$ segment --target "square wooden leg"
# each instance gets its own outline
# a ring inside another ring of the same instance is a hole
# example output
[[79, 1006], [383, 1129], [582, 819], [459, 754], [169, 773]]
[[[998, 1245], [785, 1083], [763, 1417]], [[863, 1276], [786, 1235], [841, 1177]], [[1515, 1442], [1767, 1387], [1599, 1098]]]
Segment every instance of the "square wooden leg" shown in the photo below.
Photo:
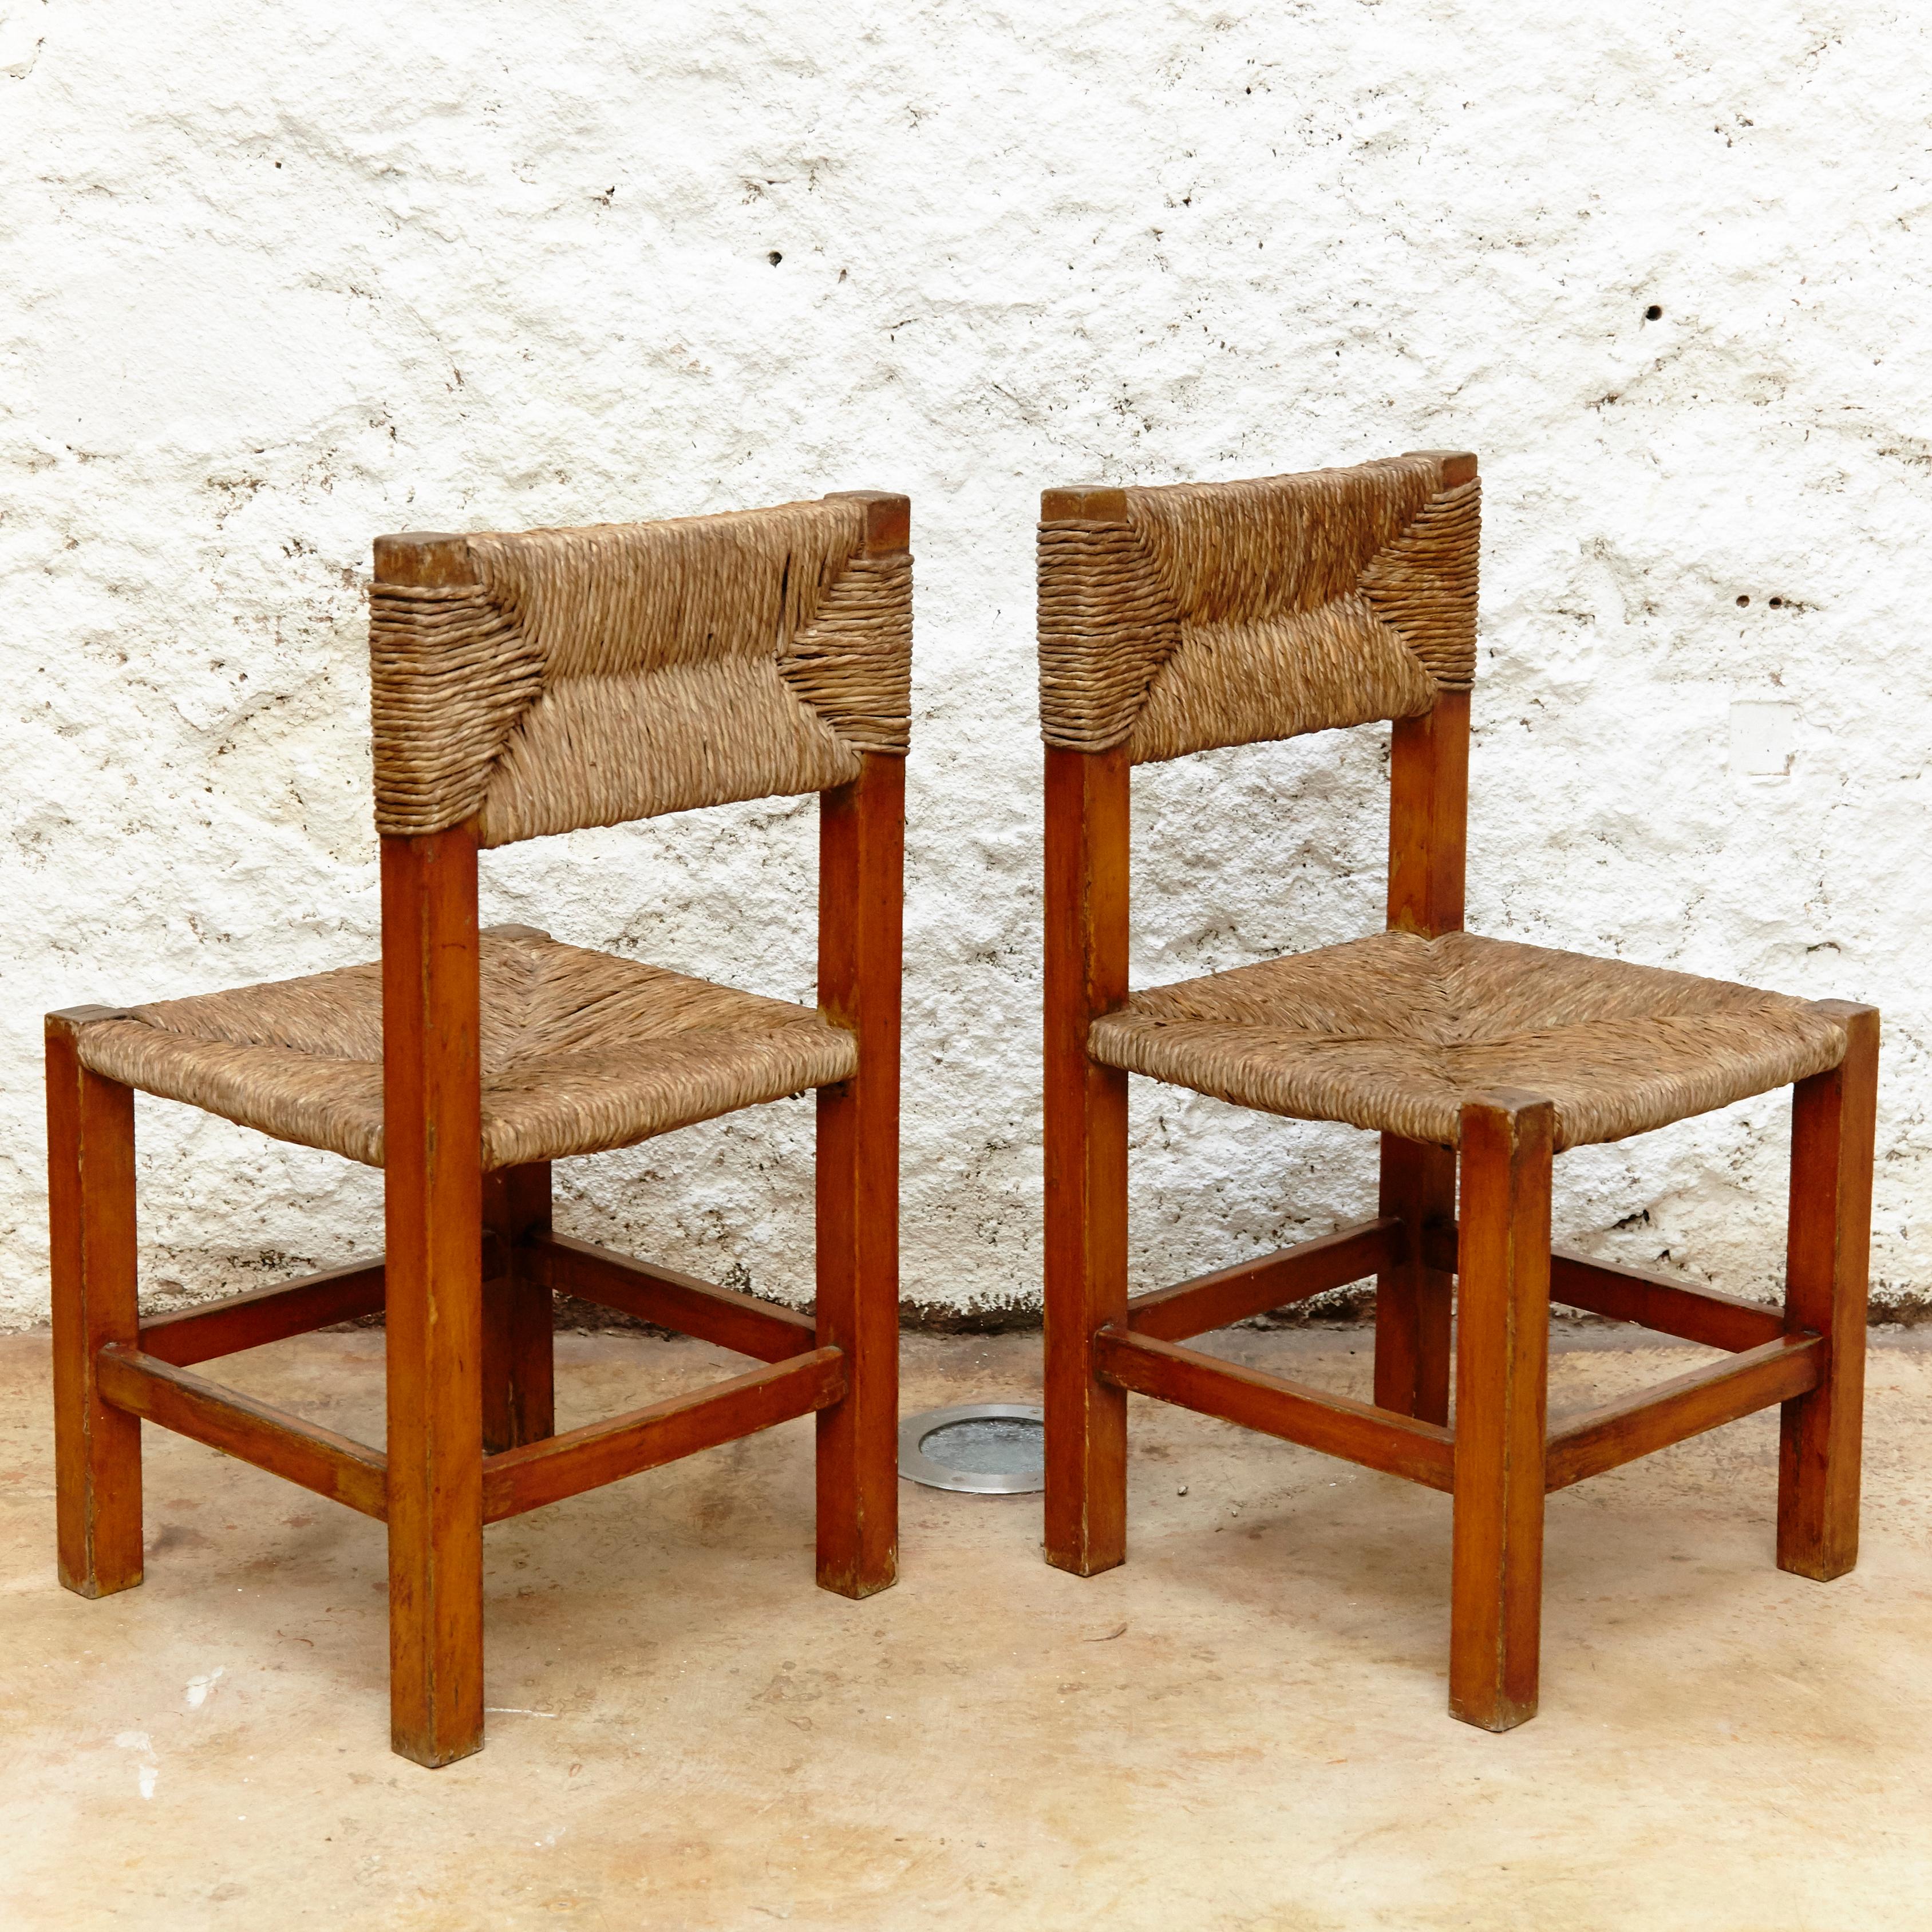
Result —
[[822, 1587], [858, 1599], [888, 1588], [897, 1578], [898, 1309], [896, 1144], [867, 1120], [856, 1081], [820, 1090], [818, 1104], [818, 1265], [816, 1342], [844, 1352], [848, 1392], [841, 1401], [818, 1412], [816, 1428], [818, 1580]]
[[1458, 1284], [1450, 1713], [1490, 1730], [1506, 1730], [1534, 1715], [1538, 1703], [1544, 1522], [1553, 1110], [1548, 1101], [1504, 1090], [1465, 1106], [1462, 1112], [1460, 1250]]
[[847, 1394], [817, 1416], [817, 1578], [821, 1587], [858, 1599], [883, 1590], [896, 1581], [898, 1550], [898, 1161], [900, 1001], [904, 770], [902, 759], [868, 754], [859, 780], [821, 794], [820, 1006], [857, 1035], [860, 1066], [850, 1080], [818, 1090], [816, 1185], [817, 1342], [844, 1352]]
[[388, 1528], [392, 1746], [400, 1755], [434, 1768], [478, 1750], [482, 1744], [482, 1580], [480, 1206], [458, 1227], [403, 1193], [393, 1170], [388, 1178], [386, 1315]]
[[102, 1401], [95, 1382], [98, 1352], [109, 1342], [136, 1343], [138, 1335], [133, 1090], [82, 1067], [76, 1053], [75, 1022], [94, 1012], [49, 1015], [46, 1030], [58, 1579], [66, 1588], [92, 1598], [137, 1586], [143, 1579], [140, 1421]]
[[1826, 1002], [1848, 1034], [1847, 1053], [1839, 1066], [1794, 1086], [1785, 1326], [1826, 1336], [1829, 1351], [1822, 1378], [1811, 1391], [1782, 1406], [1778, 1546], [1779, 1568], [1820, 1582], [1851, 1570], [1858, 1556], [1867, 1295], [1874, 1146], [1879, 1015], [1874, 1008]]
[[383, 838], [387, 1468], [392, 1747], [399, 1754], [434, 1768], [479, 1750], [483, 1742], [482, 1284], [482, 1222], [475, 830], [470, 826], [418, 838]]
[[1060, 1088], [1049, 1084], [1046, 1112], [1046, 1270], [1044, 1328], [1046, 1437], [1045, 1549], [1048, 1562], [1084, 1576], [1118, 1565], [1126, 1556], [1126, 1392], [1097, 1375], [1093, 1340], [1101, 1328], [1127, 1318], [1127, 1076], [1116, 1070], [1088, 1065]]
[[1117, 1566], [1125, 1558], [1126, 1394], [1095, 1372], [1094, 1339], [1101, 1328], [1127, 1318], [1127, 1075], [1093, 1062], [1088, 1048], [1092, 1018], [1124, 1002], [1127, 986], [1129, 767], [1124, 751], [1091, 754], [1049, 748], [1046, 760], [1045, 1015], [1045, 1552], [1049, 1564], [1083, 1576]]
[[1384, 1134], [1382, 1141], [1379, 1213], [1404, 1220], [1406, 1248], [1402, 1263], [1378, 1276], [1376, 1308], [1374, 1400], [1379, 1407], [1440, 1425], [1448, 1422], [1453, 1278], [1425, 1264], [1423, 1231], [1430, 1221], [1454, 1222], [1456, 1202], [1455, 1151]]
[[484, 1251], [494, 1259], [494, 1270], [483, 1285], [482, 1388], [483, 1447], [494, 1454], [547, 1438], [555, 1432], [553, 1302], [550, 1289], [519, 1268], [518, 1245], [529, 1234], [550, 1229], [552, 1210], [552, 1172], [550, 1162], [535, 1162], [486, 1174], [483, 1180], [484, 1227], [497, 1238]]

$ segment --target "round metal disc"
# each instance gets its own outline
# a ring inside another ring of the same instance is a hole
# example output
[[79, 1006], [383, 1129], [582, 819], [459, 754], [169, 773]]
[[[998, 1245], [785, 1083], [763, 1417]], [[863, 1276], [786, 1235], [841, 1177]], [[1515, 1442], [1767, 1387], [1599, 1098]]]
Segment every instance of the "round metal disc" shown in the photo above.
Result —
[[1043, 1447], [1040, 1467], [1016, 1472], [989, 1472], [956, 1467], [946, 1460], [943, 1433], [963, 1423], [1003, 1421], [1034, 1426], [1043, 1434], [1043, 1409], [1035, 1405], [980, 1401], [934, 1409], [908, 1417], [902, 1420], [899, 1437], [899, 1472], [903, 1477], [926, 1486], [957, 1492], [988, 1494], [1021, 1494], [1039, 1492], [1044, 1487]]

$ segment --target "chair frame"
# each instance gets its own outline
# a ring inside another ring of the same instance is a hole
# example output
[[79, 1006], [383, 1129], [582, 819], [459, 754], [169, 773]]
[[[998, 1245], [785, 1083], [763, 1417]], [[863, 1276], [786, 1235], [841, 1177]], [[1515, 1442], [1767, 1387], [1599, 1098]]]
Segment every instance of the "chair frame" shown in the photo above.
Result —
[[[66, 1587], [92, 1598], [142, 1580], [140, 1420], [157, 1422], [385, 1522], [388, 1532], [392, 1748], [425, 1766], [448, 1764], [483, 1744], [483, 1526], [806, 1414], [817, 1414], [817, 1580], [830, 1591], [863, 1598], [895, 1581], [897, 1558], [897, 1198], [904, 760], [868, 752], [856, 781], [820, 794], [819, 1006], [859, 1040], [857, 1072], [817, 1092], [815, 1313], [812, 1318], [553, 1232], [550, 1163], [482, 1169], [477, 824], [381, 842], [386, 1149], [383, 1256], [145, 1321], [138, 1312], [133, 1090], [81, 1065], [76, 1028], [116, 1010], [82, 1006], [46, 1018], [59, 1576]], [[555, 1434], [550, 1295], [562, 1291], [757, 1358], [762, 1366], [709, 1388]], [[196, 1363], [378, 1312], [386, 1314], [388, 1450], [372, 1449], [189, 1372]], [[470, 580], [464, 538], [418, 532], [376, 540], [378, 580], [429, 586]], [[903, 551], [910, 536], [906, 497], [854, 491], [866, 502], [866, 552]]]
[[[1777, 1551], [1780, 1568], [1822, 1582], [1856, 1564], [1878, 1032], [1876, 1009], [1822, 1001], [1849, 1039], [1840, 1065], [1794, 1084], [1786, 1288], [1783, 1310], [1551, 1248], [1552, 1105], [1531, 1093], [1497, 1090], [1463, 1108], [1461, 1152], [1382, 1135], [1378, 1216], [1329, 1235], [1132, 1299], [1128, 1296], [1128, 1074], [1091, 1058], [1089, 1028], [1128, 999], [1130, 763], [1124, 748], [1091, 753], [1048, 746], [1046, 754], [1045, 1144], [1046, 1560], [1085, 1576], [1125, 1558], [1127, 1393], [1136, 1391], [1451, 1493], [1454, 1510], [1449, 1706], [1451, 1715], [1492, 1731], [1512, 1729], [1538, 1708], [1544, 1495], [1772, 1404], [1782, 1404]], [[1444, 691], [1426, 715], [1394, 721], [1391, 746], [1388, 929], [1432, 937], [1463, 928], [1469, 694]], [[1373, 1402], [1343, 1397], [1178, 1346], [1191, 1337], [1374, 1274], [1377, 1280]], [[1552, 1426], [1546, 1414], [1547, 1333], [1551, 1300], [1729, 1352], [1727, 1359]], [[1124, 492], [1096, 486], [1044, 491], [1042, 520], [1125, 520]], [[1445, 486], [1474, 476], [1473, 456], [1445, 465]], [[1449, 1426], [1451, 1348], [1457, 1386], [1456, 1425]]]

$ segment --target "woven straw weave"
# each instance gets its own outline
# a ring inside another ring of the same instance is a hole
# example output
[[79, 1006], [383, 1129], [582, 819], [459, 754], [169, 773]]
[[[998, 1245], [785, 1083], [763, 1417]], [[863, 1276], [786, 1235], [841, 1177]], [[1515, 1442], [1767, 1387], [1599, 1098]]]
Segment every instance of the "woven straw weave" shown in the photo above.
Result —
[[649, 524], [477, 536], [466, 539], [476, 584], [440, 590], [377, 584], [371, 596], [372, 689], [377, 830], [386, 834], [427, 834], [479, 814], [484, 846], [743, 799], [821, 790], [855, 779], [862, 752], [904, 754], [910, 730], [910, 559], [863, 554], [864, 505], [836, 498], [752, 512]]
[[[814, 1011], [530, 934], [509, 939], [486, 932], [482, 946], [482, 1154], [487, 1169], [619, 1148], [698, 1120], [850, 1077], [858, 1066], [856, 1040]], [[79, 1029], [78, 1053], [92, 1070], [146, 1092], [195, 1106], [286, 1141], [327, 1149], [375, 1167], [383, 1164], [381, 966], [372, 962], [308, 977], [140, 1006], [130, 1018], [96, 1020]]]
[[1448, 1147], [1459, 1143], [1460, 1106], [1480, 1091], [1500, 1087], [1532, 1091], [1554, 1102], [1557, 1148], [1622, 1139], [1816, 1074], [1838, 1064], [1846, 1050], [1842, 1028], [1808, 1001], [1685, 974], [1454, 933], [1431, 940], [1394, 932], [1135, 994], [1124, 1009], [1093, 1023], [1089, 1046], [1098, 1061], [1278, 1115], [1337, 1120]]
[[1126, 521], [1067, 520], [1040, 526], [1040, 646], [1042, 734], [1049, 745], [1090, 752], [1125, 744], [1134, 762], [1428, 712], [1439, 690], [1469, 688], [1474, 672], [1480, 484], [1445, 484], [1441, 457], [1418, 454], [1352, 467], [1234, 483], [1126, 490]]

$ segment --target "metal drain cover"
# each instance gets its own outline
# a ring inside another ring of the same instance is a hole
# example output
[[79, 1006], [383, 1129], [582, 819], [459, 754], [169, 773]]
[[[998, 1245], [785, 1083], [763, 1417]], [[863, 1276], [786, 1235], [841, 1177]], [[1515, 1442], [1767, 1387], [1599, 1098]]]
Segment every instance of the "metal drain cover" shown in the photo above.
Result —
[[1044, 1412], [1038, 1406], [982, 1401], [939, 1408], [908, 1417], [902, 1420], [899, 1438], [899, 1470], [902, 1476], [925, 1486], [952, 1491], [993, 1494], [1029, 1494], [1044, 1489]]

